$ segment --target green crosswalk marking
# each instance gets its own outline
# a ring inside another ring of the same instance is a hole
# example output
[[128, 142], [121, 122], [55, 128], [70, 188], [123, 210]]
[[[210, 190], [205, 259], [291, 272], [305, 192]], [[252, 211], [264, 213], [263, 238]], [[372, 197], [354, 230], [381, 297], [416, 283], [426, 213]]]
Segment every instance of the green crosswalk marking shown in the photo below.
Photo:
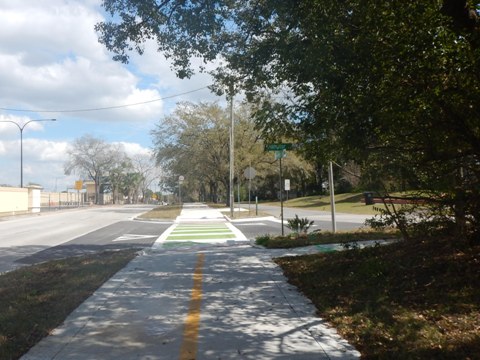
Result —
[[199, 240], [220, 239], [231, 239], [237, 237], [233, 234], [225, 234], [221, 235], [187, 235], [181, 236], [183, 235], [177, 236], [170, 236], [165, 240], [195, 240], [195, 239]]
[[211, 240], [222, 239], [231, 239], [236, 238], [236, 235], [232, 232], [230, 228], [225, 225], [220, 225], [178, 225], [169, 235], [166, 240], [206, 240], [213, 239]]

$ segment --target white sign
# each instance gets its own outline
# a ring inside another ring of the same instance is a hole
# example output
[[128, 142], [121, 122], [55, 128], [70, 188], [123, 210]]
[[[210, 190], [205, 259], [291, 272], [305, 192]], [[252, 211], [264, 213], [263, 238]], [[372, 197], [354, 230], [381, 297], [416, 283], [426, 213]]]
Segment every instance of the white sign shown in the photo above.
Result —
[[285, 179], [285, 191], [290, 191], [290, 179]]
[[178, 182], [183, 182], [185, 178], [183, 177], [185, 176], [180, 175], [178, 179], [180, 181]]
[[256, 175], [256, 172], [254, 168], [250, 167], [248, 167], [244, 172], [244, 174], [245, 178], [249, 180], [253, 179]]

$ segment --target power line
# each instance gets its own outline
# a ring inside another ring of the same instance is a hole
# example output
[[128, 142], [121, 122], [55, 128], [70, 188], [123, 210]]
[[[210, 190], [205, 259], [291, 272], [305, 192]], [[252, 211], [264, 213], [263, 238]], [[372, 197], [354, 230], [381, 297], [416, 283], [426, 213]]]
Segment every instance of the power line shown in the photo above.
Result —
[[108, 110], [115, 109], [123, 108], [151, 103], [173, 98], [188, 94], [202, 90], [208, 88], [209, 85], [200, 88], [188, 91], [183, 93], [171, 95], [160, 98], [150, 100], [141, 102], [113, 106], [94, 108], [77, 109], [65, 110], [42, 110], [22, 109], [8, 108], [0, 107], [0, 110], [15, 112], [45, 113], [67, 113], [88, 112]]

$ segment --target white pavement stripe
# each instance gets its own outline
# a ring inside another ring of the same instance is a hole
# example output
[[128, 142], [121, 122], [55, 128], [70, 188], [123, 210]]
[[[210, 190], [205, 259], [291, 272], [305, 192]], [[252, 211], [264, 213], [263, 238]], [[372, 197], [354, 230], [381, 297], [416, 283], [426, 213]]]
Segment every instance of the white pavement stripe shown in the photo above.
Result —
[[173, 224], [163, 232], [157, 239], [152, 246], [152, 249], [158, 249], [162, 247], [162, 245], [167, 238], [170, 234], [177, 226], [177, 224]]
[[188, 233], [190, 234], [184, 233], [179, 233], [175, 231], [173, 231], [169, 236], [169, 238], [173, 237], [186, 236], [205, 236], [224, 235], [236, 235], [230, 231], [215, 232], [207, 233]]
[[226, 223], [227, 227], [229, 227], [231, 231], [235, 234], [237, 239], [243, 240], [247, 240], [247, 239], [243, 233], [240, 230], [230, 223]]
[[174, 240], [170, 239], [165, 241], [162, 245], [174, 244], [189, 243], [204, 243], [208, 244], [215, 243], [236, 242], [242, 242], [249, 241], [245, 239], [229, 238], [224, 238], [222, 239], [194, 239]]
[[201, 233], [208, 230], [209, 231], [216, 231], [220, 232], [225, 231], [230, 231], [229, 229], [225, 228], [207, 228], [192, 230], [188, 230], [176, 228], [175, 231], [176, 233], [180, 233], [181, 232], [186, 234], [191, 233]]
[[141, 240], [148, 239], [156, 237], [155, 235], [145, 235], [129, 234], [125, 234], [111, 241], [115, 242], [122, 241], [137, 240]]

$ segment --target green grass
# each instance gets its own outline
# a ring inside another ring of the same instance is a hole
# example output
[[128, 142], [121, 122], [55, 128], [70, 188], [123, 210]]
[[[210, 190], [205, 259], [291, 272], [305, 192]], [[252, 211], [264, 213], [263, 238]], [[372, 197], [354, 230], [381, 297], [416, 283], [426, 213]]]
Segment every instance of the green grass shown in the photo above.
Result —
[[138, 217], [139, 219], [152, 220], [159, 220], [166, 219], [164, 220], [176, 219], [176, 217], [180, 215], [182, 209], [182, 205], [166, 205], [164, 206], [160, 206], [153, 209], [143, 214]]
[[62, 323], [64, 319], [106, 281], [136, 256], [136, 250], [125, 250], [116, 252], [106, 252], [54, 261], [22, 268], [0, 275], [0, 359], [17, 359], [39, 341]]
[[409, 243], [401, 241], [390, 245], [370, 248], [295, 257], [276, 258], [290, 282], [299, 288], [315, 305], [320, 316], [328, 321], [343, 336], [361, 352], [363, 359], [479, 359], [480, 350], [480, 247], [463, 247], [453, 239], [437, 239]]
[[347, 231], [334, 233], [328, 232], [313, 232], [306, 235], [301, 235], [297, 237], [293, 234], [285, 236], [276, 236], [264, 235], [256, 238], [256, 243], [267, 248], [290, 248], [314, 245], [351, 242], [369, 240], [376, 240], [399, 239], [401, 236], [399, 232], [394, 230], [360, 230], [356, 231]]
[[[370, 214], [374, 215], [380, 213], [374, 208], [380, 208], [384, 206], [381, 204], [369, 205], [365, 205], [363, 194], [355, 193], [347, 193], [335, 195], [335, 206], [336, 212], [355, 214]], [[331, 211], [330, 200], [330, 196], [320, 196], [312, 196], [292, 199], [284, 202], [284, 207], [295, 207], [323, 211]], [[280, 202], [268, 202], [261, 204], [280, 206]]]

